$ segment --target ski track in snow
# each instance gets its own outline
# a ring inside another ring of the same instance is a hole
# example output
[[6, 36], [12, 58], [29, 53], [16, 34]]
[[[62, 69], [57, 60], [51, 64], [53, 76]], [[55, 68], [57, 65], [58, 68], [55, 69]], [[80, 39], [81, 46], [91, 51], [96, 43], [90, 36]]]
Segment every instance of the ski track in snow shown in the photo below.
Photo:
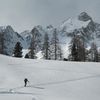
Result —
[[61, 81], [51, 82], [38, 84], [36, 85], [43, 86], [50, 85], [61, 84], [65, 83], [74, 82], [78, 81], [85, 80], [93, 78], [100, 78], [100, 75], [96, 75], [94, 76], [90, 76], [84, 77], [73, 79]]
[[[95, 75], [93, 76], [89, 76], [76, 79], [67, 80], [61, 81], [51, 82], [38, 84], [36, 85], [38, 86], [30, 85], [26, 87], [30, 88], [34, 88], [41, 89], [46, 89], [42, 87], [38, 87], [41, 86], [45, 86], [50, 85], [61, 84], [70, 82], [74, 82], [88, 79], [95, 78], [100, 78], [100, 75]], [[0, 94], [18, 94], [22, 95], [20, 94], [33, 95], [42, 95], [40, 94], [33, 93], [21, 92], [20, 92], [15, 91], [22, 88], [26, 88], [24, 86], [20, 86], [20, 87], [13, 88], [8, 90], [2, 91], [0, 91]], [[0, 90], [2, 89], [6, 89], [4, 88], [0, 88]]]
[[42, 95], [40, 94], [33, 93], [21, 92], [14, 92], [4, 91], [0, 91], [0, 94], [12, 94], [10, 95], [15, 94], [17, 94], [22, 95], [20, 94], [27, 95]]
[[[48, 68], [44, 67], [40, 68], [42, 67], [34, 67], [33, 65], [34, 69], [43, 70], [48, 70], [62, 72], [60, 71], [65, 72], [67, 72], [80, 73], [94, 75], [92, 74], [96, 75], [96, 73], [95, 73], [87, 72], [89, 73], [85, 72], [78, 71], [74, 71], [67, 69], [60, 69], [49, 67]], [[23, 66], [20, 62], [20, 64], [9, 64], [7, 65], [14, 66], [18, 66], [23, 67]], [[26, 66], [25, 64], [24, 67], [28, 66], [28, 68], [30, 64], [27, 64]]]
[[26, 86], [28, 87], [20, 86], [22, 87], [11, 88], [13, 89], [0, 88], [0, 94], [9, 94], [10, 95], [17, 94], [22, 95], [20, 94], [25, 95], [43, 95], [39, 93], [35, 93], [31, 92], [32, 93], [26, 92], [20, 92], [17, 90], [24, 88], [30, 87], [31, 88], [43, 89], [45, 88], [32, 86]]
[[[96, 76], [96, 73], [88, 73], [75, 71], [64, 69], [57, 69], [50, 67], [52, 68], [45, 68], [37, 67], [33, 67], [40, 70], [45, 70], [60, 71], [68, 72], [79, 73], [88, 74], [91, 76], [76, 78], [77, 79], [72, 79], [60, 81], [56, 81], [50, 82], [41, 83], [33, 85], [26, 86], [29, 88], [44, 89], [46, 88], [42, 87], [40, 86], [46, 86], [60, 84], [72, 82], [80, 81], [89, 79], [94, 78], [100, 78], [100, 75], [97, 74]], [[22, 95], [20, 94], [25, 95], [42, 95], [40, 94], [33, 93], [31, 92], [32, 93], [26, 92], [17, 92], [17, 90], [24, 88], [26, 87], [23, 86], [19, 86], [21, 87], [17, 87], [7, 90], [4, 89], [6, 88], [0, 88], [0, 90], [3, 89], [6, 91], [0, 91], [0, 94], [12, 94], [10, 95], [14, 94], [17, 94]], [[9, 64], [7, 65], [14, 66], [18, 66], [22, 67], [24, 66], [20, 63], [16, 63], [18, 64]]]

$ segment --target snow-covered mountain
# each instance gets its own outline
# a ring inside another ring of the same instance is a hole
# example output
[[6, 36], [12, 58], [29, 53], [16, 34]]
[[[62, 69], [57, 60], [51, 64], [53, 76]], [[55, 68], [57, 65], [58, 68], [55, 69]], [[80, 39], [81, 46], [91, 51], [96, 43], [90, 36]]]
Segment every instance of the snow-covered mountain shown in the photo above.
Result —
[[13, 30], [14, 29], [10, 26], [1, 26], [0, 29], [0, 33], [3, 34], [4, 44], [4, 54], [8, 55], [12, 55], [14, 47], [17, 42], [21, 42], [24, 47], [24, 40], [22, 36], [19, 35], [21, 34], [19, 34]]
[[25, 46], [25, 49], [29, 48], [29, 46], [31, 42], [32, 35], [30, 31], [28, 30], [26, 30], [23, 32], [19, 34], [23, 37], [25, 44], [24, 42]]
[[[100, 46], [100, 24], [97, 23], [93, 21], [92, 17], [89, 16], [86, 12], [82, 12], [82, 13], [74, 18], [70, 18], [66, 20], [60, 25], [58, 26], [60, 27], [56, 27], [59, 37], [60, 42], [65, 58], [68, 54], [68, 47], [73, 35], [75, 34], [79, 35], [83, 38], [84, 38], [85, 41], [88, 46], [90, 46], [93, 41], [98, 45], [96, 46]], [[54, 27], [51, 25], [50, 25], [45, 28], [39, 25], [40, 26], [35, 26], [35, 27], [38, 31], [39, 35], [40, 33], [43, 39], [44, 34], [47, 33], [48, 33], [50, 39], [51, 39], [53, 32], [55, 28], [55, 27]], [[27, 39], [26, 40], [29, 46], [31, 37], [31, 32], [26, 32], [26, 31], [20, 34], [26, 34], [22, 36]]]
[[[68, 47], [73, 35], [75, 34], [79, 35], [83, 38], [84, 38], [85, 41], [88, 46], [90, 46], [92, 42], [95, 42], [99, 48], [100, 46], [100, 24], [97, 23], [93, 21], [92, 17], [91, 17], [85, 12], [83, 12], [74, 18], [70, 18], [64, 21], [63, 22], [62, 24], [57, 27], [56, 27], [59, 38], [60, 43], [63, 51], [63, 53], [65, 57], [67, 56], [69, 51], [68, 52]], [[37, 30], [37, 34], [41, 34], [41, 42], [43, 42], [45, 32], [46, 33], [48, 34], [50, 39], [52, 38], [52, 35], [54, 31], [55, 27], [51, 26], [53, 25], [46, 26], [48, 27], [43, 27], [40, 25], [33, 27], [33, 29], [31, 30], [27, 30], [19, 34], [13, 30], [11, 26], [1, 27], [0, 28], [0, 32], [4, 32], [5, 34], [5, 39], [6, 43], [5, 45], [6, 47], [5, 52], [10, 55], [12, 54], [12, 51], [14, 46], [17, 41], [20, 41], [21, 42], [23, 47], [26, 49], [28, 49], [30, 45], [32, 36], [32, 30], [35, 28]]]
[[93, 21], [93, 20], [86, 12], [82, 12], [80, 15], [74, 18], [69, 18], [68, 20], [64, 21], [62, 25], [60, 25], [59, 30], [60, 34], [62, 34], [62, 33], [67, 35], [67, 37], [71, 37], [75, 34], [77, 34], [81, 36], [86, 40], [87, 44], [89, 44], [94, 41], [94, 43], [95, 41], [97, 45], [100, 46], [100, 42], [99, 44], [100, 38], [100, 24], [97, 23]]

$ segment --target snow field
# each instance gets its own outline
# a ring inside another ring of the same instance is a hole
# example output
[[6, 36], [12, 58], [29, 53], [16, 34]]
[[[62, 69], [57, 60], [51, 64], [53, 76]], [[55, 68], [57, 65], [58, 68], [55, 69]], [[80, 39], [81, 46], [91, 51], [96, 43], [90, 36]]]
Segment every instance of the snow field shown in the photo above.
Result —
[[[57, 61], [39, 60], [23, 59], [8, 57], [1, 55], [0, 56], [0, 100], [15, 100], [19, 99], [20, 100], [100, 100], [100, 65], [99, 63], [85, 62], [73, 62]], [[23, 83], [24, 78], [28, 78], [29, 80], [28, 86], [26, 87], [24, 87], [24, 81]]]

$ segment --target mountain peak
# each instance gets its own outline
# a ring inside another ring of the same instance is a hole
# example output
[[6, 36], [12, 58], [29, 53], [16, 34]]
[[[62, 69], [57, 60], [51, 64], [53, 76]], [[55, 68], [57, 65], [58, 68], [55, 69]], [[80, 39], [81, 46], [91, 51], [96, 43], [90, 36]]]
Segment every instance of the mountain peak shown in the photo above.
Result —
[[[83, 27], [85, 27], [83, 28], [87, 27], [91, 20], [87, 19], [89, 20], [86, 20], [87, 17], [86, 16], [85, 18], [83, 13], [78, 19], [78, 17], [72, 18], [70, 18], [64, 22], [63, 23], [60, 27], [60, 30], [66, 31], [66, 32], [70, 33], [74, 31], [75, 29], [79, 29]], [[83, 15], [83, 16], [82, 17], [82, 15]], [[79, 20], [79, 18], [80, 18], [80, 19]]]
[[88, 21], [92, 19], [86, 12], [84, 12], [80, 13], [80, 15], [78, 17], [79, 20], [82, 21]]
[[54, 28], [53, 27], [52, 25], [49, 25], [45, 28], [50, 29]]
[[10, 32], [14, 32], [13, 28], [9, 25], [5, 27], [7, 28], [6, 29], [10, 31]]

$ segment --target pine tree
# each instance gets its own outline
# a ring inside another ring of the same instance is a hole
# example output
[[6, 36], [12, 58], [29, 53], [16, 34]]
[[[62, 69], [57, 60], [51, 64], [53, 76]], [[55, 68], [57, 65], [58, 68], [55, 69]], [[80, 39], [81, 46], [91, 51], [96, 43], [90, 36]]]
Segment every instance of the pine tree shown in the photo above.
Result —
[[25, 56], [25, 58], [29, 58], [28, 52]]
[[78, 52], [77, 47], [75, 43], [74, 44], [73, 42], [71, 51], [72, 55], [72, 60], [74, 61], [78, 61]]
[[4, 33], [0, 33], [0, 54], [4, 54]]
[[73, 37], [69, 47], [71, 52], [70, 57], [71, 55], [71, 60], [76, 61], [85, 61], [86, 56], [85, 49], [84, 42], [79, 35], [74, 35], [74, 37]]
[[20, 42], [17, 42], [14, 49], [14, 57], [17, 57], [21, 58], [22, 56], [22, 47]]
[[48, 34], [46, 33], [44, 37], [44, 41], [42, 51], [43, 51], [43, 55], [45, 59], [50, 59], [50, 46]]
[[98, 62], [100, 62], [100, 48], [98, 51]]
[[62, 51], [60, 46], [57, 32], [57, 29], [54, 29], [53, 36], [51, 40], [51, 44], [50, 48], [51, 52], [51, 58], [55, 60], [60, 59], [61, 59], [62, 55]]

